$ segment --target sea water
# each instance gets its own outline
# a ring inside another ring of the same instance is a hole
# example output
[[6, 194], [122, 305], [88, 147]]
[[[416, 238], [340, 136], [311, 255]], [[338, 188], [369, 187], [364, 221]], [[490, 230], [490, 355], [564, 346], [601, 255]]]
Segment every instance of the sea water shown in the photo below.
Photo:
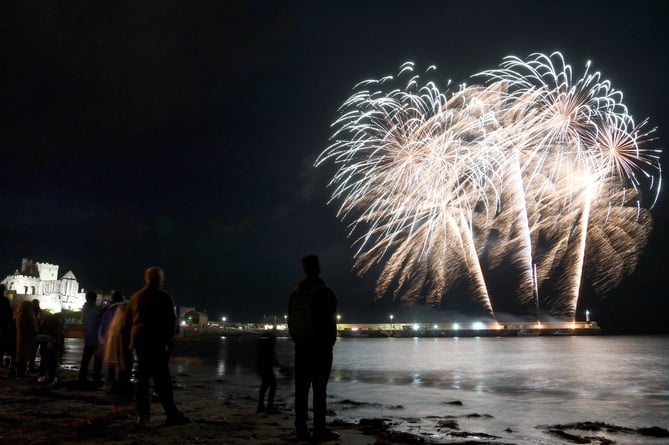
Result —
[[[458, 431], [483, 432], [495, 436], [497, 442], [524, 444], [558, 444], [564, 442], [546, 432], [549, 426], [591, 421], [630, 428], [657, 427], [669, 429], [669, 336], [552, 336], [546, 337], [418, 338], [339, 338], [334, 348], [334, 361], [328, 391], [328, 406], [339, 420], [354, 421], [363, 418], [385, 418], [398, 430], [417, 432], [442, 442], [458, 441], [437, 423], [443, 418], [456, 419]], [[195, 379], [216, 380], [256, 389], [259, 381], [255, 371], [255, 345], [252, 337], [242, 337], [179, 341], [171, 362], [173, 372]], [[661, 444], [668, 440], [639, 436], [580, 431], [580, 435], [609, 437], [618, 443], [635, 444]], [[292, 363], [293, 345], [289, 339], [279, 338], [277, 342], [277, 359], [288, 371]], [[283, 394], [287, 408], [292, 408], [292, 377], [287, 372], [279, 374], [279, 397]], [[69, 340], [68, 349], [77, 350], [76, 340]]]
[[[455, 416], [462, 430], [487, 432], [515, 443], [561, 443], [547, 439], [544, 426], [589, 421], [633, 428], [657, 426], [669, 428], [669, 337], [650, 337], [560, 336], [556, 337], [476, 338], [439, 338], [344, 340], [336, 345], [336, 360], [331, 391], [337, 397], [369, 402], [385, 407], [402, 406], [402, 411], [386, 410], [390, 417], [410, 416], [424, 419], [430, 416]], [[620, 443], [666, 443], [666, 439], [654, 442], [648, 438], [626, 436]], [[372, 416], [377, 409], [367, 409], [363, 406], [359, 415]]]

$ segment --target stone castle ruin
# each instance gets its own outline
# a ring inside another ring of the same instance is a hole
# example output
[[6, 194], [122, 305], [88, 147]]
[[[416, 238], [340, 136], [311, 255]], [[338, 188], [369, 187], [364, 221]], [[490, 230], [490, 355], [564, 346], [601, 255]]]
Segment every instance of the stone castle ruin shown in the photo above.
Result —
[[21, 265], [21, 269], [3, 279], [0, 283], [5, 286], [7, 295], [14, 305], [23, 300], [39, 300], [41, 308], [53, 312], [60, 312], [64, 310], [80, 310], [85, 302], [85, 290], [79, 288], [79, 284], [73, 272], [69, 271], [58, 279], [59, 265], [37, 262], [30, 259], [24, 258]]

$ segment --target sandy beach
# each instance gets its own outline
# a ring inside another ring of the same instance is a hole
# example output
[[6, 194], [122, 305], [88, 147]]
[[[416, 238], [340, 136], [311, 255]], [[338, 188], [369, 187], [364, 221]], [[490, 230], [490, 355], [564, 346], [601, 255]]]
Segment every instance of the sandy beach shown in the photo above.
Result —
[[[146, 444], [288, 444], [293, 433], [293, 412], [285, 408], [283, 401], [286, 396], [280, 389], [277, 395], [279, 414], [256, 414], [256, 388], [231, 387], [226, 381], [194, 382], [186, 375], [175, 375], [174, 380], [175, 397], [178, 407], [192, 420], [190, 424], [178, 426], [163, 426], [164, 414], [160, 404], [156, 399], [152, 405], [152, 422], [148, 428], [138, 429], [134, 427], [135, 411], [134, 403], [119, 405], [117, 412], [112, 412], [112, 405], [103, 388], [76, 388], [77, 373], [73, 370], [60, 370], [59, 383], [51, 388], [37, 382], [37, 377], [8, 378], [8, 369], [2, 369], [0, 373], [0, 444], [67, 444], [71, 443]], [[424, 443], [423, 439], [400, 433], [395, 439], [381, 422], [363, 421], [355, 425], [334, 420], [330, 427], [342, 436], [336, 443], [349, 444]]]
[[[192, 353], [174, 360], [172, 368], [174, 395], [178, 408], [191, 419], [191, 423], [178, 426], [163, 426], [165, 415], [158, 400], [152, 401], [152, 423], [142, 430], [135, 427], [136, 412], [133, 400], [114, 405], [103, 388], [80, 388], [76, 383], [78, 375], [77, 352], [71, 352], [59, 371], [59, 381], [54, 387], [38, 383], [36, 375], [23, 378], [10, 377], [8, 368], [0, 368], [0, 444], [62, 445], [67, 444], [118, 444], [122, 445], [157, 444], [289, 444], [294, 431], [293, 386], [289, 375], [280, 377], [276, 397], [277, 414], [256, 413], [259, 382], [252, 375], [236, 379], [233, 363], [223, 377], [211, 378], [211, 373], [197, 373], [203, 364], [195, 364], [198, 342], [183, 342], [182, 347]], [[535, 424], [531, 440], [516, 421], [494, 426], [495, 420], [505, 416], [487, 404], [476, 409], [466, 400], [448, 399], [426, 417], [419, 418], [410, 408], [410, 400], [398, 400], [393, 406], [385, 407], [366, 402], [367, 394], [356, 394], [345, 397], [329, 395], [328, 427], [340, 434], [340, 439], [329, 444], [367, 445], [404, 444], [487, 444], [509, 445], [606, 444], [665, 444], [669, 434], [663, 425], [656, 426], [630, 427], [630, 423], [620, 418], [616, 425], [599, 420], [607, 418], [606, 413], [594, 412], [587, 418], [570, 416], [569, 423], [544, 425]], [[347, 411], [367, 404], [366, 417], [352, 418]], [[248, 343], [230, 343], [247, 351]], [[383, 417], [389, 408], [394, 413], [392, 418]], [[187, 361], [194, 362], [191, 368], [182, 365]]]

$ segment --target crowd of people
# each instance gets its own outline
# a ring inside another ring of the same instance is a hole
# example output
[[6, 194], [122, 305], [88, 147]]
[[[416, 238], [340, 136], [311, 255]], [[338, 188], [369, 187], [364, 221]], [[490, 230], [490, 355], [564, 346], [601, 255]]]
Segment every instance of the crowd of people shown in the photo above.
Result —
[[[177, 409], [173, 397], [169, 361], [178, 327], [174, 301], [171, 295], [162, 290], [164, 282], [164, 271], [158, 267], [149, 267], [145, 273], [146, 284], [126, 301], [121, 292], [114, 292], [109, 304], [99, 305], [96, 292], [88, 292], [81, 313], [82, 338], [84, 344], [76, 387], [82, 389], [96, 389], [104, 386], [112, 402], [112, 410], [118, 410], [118, 403], [130, 401], [134, 397], [138, 413], [136, 423], [138, 427], [144, 427], [150, 423], [149, 384], [153, 379], [153, 389], [163, 405], [166, 414], [165, 425], [177, 425], [187, 423], [191, 421]], [[58, 384], [57, 372], [59, 363], [64, 353], [65, 319], [61, 313], [51, 314], [41, 310], [38, 299], [17, 301], [13, 310], [2, 286], [0, 290], [0, 357], [8, 356], [2, 365], [8, 368], [10, 378], [22, 378], [33, 377], [38, 373], [37, 382], [48, 387]], [[133, 394], [131, 379], [132, 369], [136, 364], [136, 381]], [[92, 381], [88, 370], [92, 361]], [[36, 357], [40, 358], [39, 367], [35, 367]]]
[[[56, 374], [58, 363], [64, 352], [64, 335], [65, 321], [62, 314], [49, 314], [41, 310], [39, 300], [24, 300], [18, 303], [13, 311], [9, 301], [5, 296], [5, 287], [0, 284], [0, 357], [8, 356], [2, 366], [9, 368], [9, 376], [14, 377], [25, 377], [39, 373], [38, 382], [53, 385], [57, 382]], [[36, 359], [39, 355], [39, 367], [36, 367]]]
[[[141, 429], [150, 423], [150, 382], [165, 412], [165, 425], [183, 425], [191, 420], [178, 410], [174, 401], [169, 362], [179, 328], [173, 297], [163, 290], [164, 272], [160, 267], [150, 267], [145, 272], [145, 286], [126, 299], [121, 292], [114, 292], [109, 304], [97, 305], [98, 294], [88, 291], [81, 315], [83, 349], [76, 387], [83, 389], [105, 388], [112, 403], [112, 410], [117, 410], [120, 402], [128, 403], [134, 398], [137, 411], [136, 426]], [[288, 298], [289, 330], [295, 345], [295, 436], [290, 439], [296, 442], [309, 441], [322, 442], [336, 440], [339, 436], [326, 428], [326, 390], [333, 359], [333, 348], [336, 338], [336, 297], [319, 276], [320, 270], [318, 258], [313, 254], [301, 259], [305, 276]], [[36, 381], [48, 387], [58, 385], [58, 365], [64, 353], [65, 320], [62, 314], [51, 314], [40, 309], [39, 300], [20, 300], [13, 309], [5, 294], [4, 286], [0, 286], [0, 357], [9, 356], [2, 365], [9, 369], [9, 377], [16, 378], [37, 377]], [[257, 355], [257, 368], [261, 381], [257, 411], [271, 415], [279, 412], [274, 405], [276, 386], [274, 367], [278, 365], [275, 353], [275, 337], [270, 331], [259, 337]], [[313, 435], [308, 430], [308, 396], [311, 388], [313, 392]], [[136, 371], [134, 386], [131, 382], [133, 367]], [[34, 366], [39, 355], [39, 368]], [[89, 370], [92, 361], [92, 381]]]

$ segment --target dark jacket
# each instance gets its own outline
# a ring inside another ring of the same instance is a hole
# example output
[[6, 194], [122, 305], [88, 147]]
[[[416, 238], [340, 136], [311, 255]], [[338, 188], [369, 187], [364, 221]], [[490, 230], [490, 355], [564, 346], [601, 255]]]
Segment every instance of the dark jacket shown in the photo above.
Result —
[[16, 312], [15, 317], [17, 337], [16, 354], [16, 363], [27, 362], [32, 358], [36, 343], [36, 337], [39, 327], [35, 315], [31, 301], [26, 300], [19, 303]]
[[128, 312], [128, 322], [130, 326], [130, 349], [142, 348], [172, 347], [177, 327], [174, 301], [171, 295], [158, 288], [158, 286], [149, 284], [137, 292], [131, 297]]
[[257, 359], [257, 368], [260, 370], [271, 370], [274, 366], [278, 364], [276, 356], [275, 346], [276, 344], [276, 336], [270, 332], [265, 332], [258, 338]]
[[36, 338], [38, 342], [46, 342], [59, 344], [63, 337], [64, 336], [65, 320], [61, 312], [57, 314], [45, 314], [39, 326], [38, 334]]
[[[307, 277], [299, 283], [297, 287], [291, 294], [289, 300], [289, 312], [293, 300], [298, 292], [312, 292], [313, 294], [311, 305], [312, 330], [313, 334], [309, 342], [315, 346], [325, 346], [332, 347], [336, 341], [337, 333], [337, 323], [336, 318], [337, 304], [337, 300], [333, 291], [326, 286], [323, 280], [317, 277]], [[289, 331], [291, 328], [291, 321], [289, 316]], [[294, 336], [292, 340], [297, 341]]]
[[81, 316], [84, 344], [90, 346], [99, 344], [98, 334], [103, 308], [100, 306], [86, 302], [83, 307]]

